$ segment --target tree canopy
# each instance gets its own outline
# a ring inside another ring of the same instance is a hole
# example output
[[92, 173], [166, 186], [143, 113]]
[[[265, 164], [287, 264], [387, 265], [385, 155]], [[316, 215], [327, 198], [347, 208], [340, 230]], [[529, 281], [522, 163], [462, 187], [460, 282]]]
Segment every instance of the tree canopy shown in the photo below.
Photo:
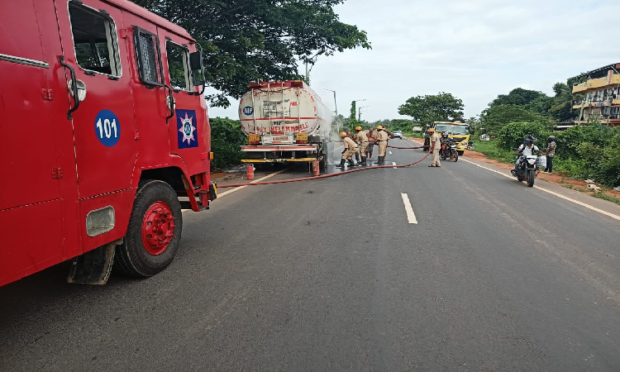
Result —
[[226, 107], [230, 105], [226, 96], [239, 97], [246, 91], [248, 82], [260, 80], [285, 80], [299, 78], [298, 63], [314, 63], [316, 53], [328, 56], [338, 52], [359, 47], [371, 49], [366, 33], [355, 26], [341, 22], [334, 10], [335, 5], [342, 4], [343, 0], [141, 0], [132, 0], [137, 4], [185, 28], [202, 45], [204, 52], [207, 84], [222, 92], [208, 97], [214, 105]]
[[489, 107], [492, 107], [502, 105], [529, 106], [542, 100], [547, 100], [550, 98], [542, 92], [520, 88], [514, 89], [506, 95], [499, 95], [494, 101], [489, 104]]
[[401, 115], [411, 116], [413, 120], [425, 125], [429, 125], [436, 121], [451, 121], [455, 119], [462, 119], [464, 106], [462, 100], [455, 97], [450, 93], [441, 92], [436, 95], [430, 95], [411, 97], [404, 104], [399, 107], [398, 112]]

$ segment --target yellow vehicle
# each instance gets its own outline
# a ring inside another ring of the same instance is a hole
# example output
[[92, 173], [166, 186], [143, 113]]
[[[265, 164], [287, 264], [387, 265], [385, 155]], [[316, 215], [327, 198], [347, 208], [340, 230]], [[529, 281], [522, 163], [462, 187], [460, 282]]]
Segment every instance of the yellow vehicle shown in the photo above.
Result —
[[463, 155], [465, 150], [467, 149], [470, 138], [469, 125], [461, 122], [441, 122], [437, 121], [439, 122], [434, 122], [434, 127], [436, 132], [448, 133], [446, 134], [455, 141], [457, 145], [457, 149], [459, 156]]

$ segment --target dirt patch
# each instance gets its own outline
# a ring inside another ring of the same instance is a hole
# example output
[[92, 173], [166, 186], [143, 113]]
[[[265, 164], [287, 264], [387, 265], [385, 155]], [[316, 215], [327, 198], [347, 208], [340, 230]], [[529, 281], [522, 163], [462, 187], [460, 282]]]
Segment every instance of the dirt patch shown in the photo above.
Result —
[[[549, 174], [539, 173], [538, 178], [545, 181], [563, 186], [578, 191], [591, 194], [594, 192], [589, 189], [586, 183], [581, 180], [575, 180], [564, 174], [559, 173]], [[502, 163], [496, 160], [488, 159], [486, 155], [475, 151], [466, 151], [462, 157], [491, 164], [503, 169], [508, 170], [512, 170], [515, 164]], [[620, 192], [613, 190], [601, 190], [600, 192], [612, 197], [620, 199]], [[409, 138], [409, 139], [422, 144], [424, 141], [416, 138]], [[596, 185], [600, 187], [602, 185]]]

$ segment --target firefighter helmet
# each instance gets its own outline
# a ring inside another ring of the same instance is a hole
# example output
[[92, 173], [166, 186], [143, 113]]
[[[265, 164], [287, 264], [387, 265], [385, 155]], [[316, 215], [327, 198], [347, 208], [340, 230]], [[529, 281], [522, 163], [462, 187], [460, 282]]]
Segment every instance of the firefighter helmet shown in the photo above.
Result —
[[342, 137], [343, 138], [347, 136], [346, 131], [345, 133], [344, 131], [340, 133], [340, 137]]

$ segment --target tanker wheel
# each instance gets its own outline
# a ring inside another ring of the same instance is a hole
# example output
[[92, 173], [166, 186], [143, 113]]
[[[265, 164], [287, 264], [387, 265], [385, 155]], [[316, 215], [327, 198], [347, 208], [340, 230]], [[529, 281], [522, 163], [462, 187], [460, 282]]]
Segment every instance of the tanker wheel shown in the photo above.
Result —
[[136, 196], [127, 231], [123, 244], [117, 247], [116, 251], [114, 268], [124, 274], [133, 277], [150, 277], [165, 269], [172, 261], [178, 249], [182, 230], [182, 211], [177, 195], [170, 185], [162, 181], [149, 180], [141, 182]]

